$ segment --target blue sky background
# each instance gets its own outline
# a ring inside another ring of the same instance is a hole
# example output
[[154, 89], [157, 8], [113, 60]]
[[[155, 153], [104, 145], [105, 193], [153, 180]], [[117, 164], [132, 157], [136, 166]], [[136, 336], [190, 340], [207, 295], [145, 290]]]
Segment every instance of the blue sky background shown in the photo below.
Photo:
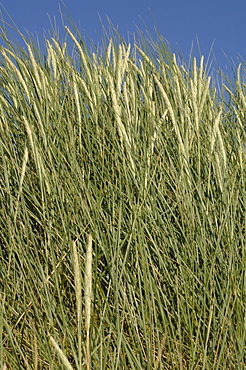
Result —
[[[144, 29], [143, 20], [152, 33], [155, 34], [152, 14], [162, 36], [176, 49], [180, 52], [188, 63], [191, 47], [193, 42], [195, 56], [199, 56], [197, 45], [198, 38], [202, 54], [207, 58], [211, 47], [214, 41], [213, 50], [217, 62], [226, 75], [230, 69], [230, 62], [238, 66], [240, 55], [246, 62], [246, 0], [88, 0], [65, 0], [65, 4], [74, 20], [81, 30], [85, 31], [87, 35], [97, 42], [102, 34], [102, 29], [99, 17], [100, 13], [104, 26], [108, 27], [107, 15], [125, 39], [127, 39], [128, 32], [136, 32], [136, 24], [140, 29]], [[59, 4], [65, 10], [60, 0], [0, 0], [0, 9], [5, 22], [11, 22], [4, 9], [8, 12], [22, 33], [26, 29], [33, 34], [38, 33], [43, 35], [44, 30], [51, 29], [48, 14], [53, 22], [55, 17], [60, 29], [62, 28], [59, 10]]]

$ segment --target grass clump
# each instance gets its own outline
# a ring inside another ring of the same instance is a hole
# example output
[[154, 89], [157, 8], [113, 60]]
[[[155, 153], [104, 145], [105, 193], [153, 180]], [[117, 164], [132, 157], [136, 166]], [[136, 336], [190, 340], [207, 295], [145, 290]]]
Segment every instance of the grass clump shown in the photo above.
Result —
[[[0, 367], [6, 369], [182, 369], [243, 369], [245, 362], [245, 278], [245, 120], [246, 104], [245, 85], [241, 80], [245, 66], [239, 65], [235, 85], [225, 84], [223, 89], [230, 97], [219, 96], [209, 77], [202, 56], [199, 62], [193, 59], [191, 68], [181, 65], [160, 38], [155, 44], [146, 38], [135, 39], [133, 45], [109, 40], [102, 51], [90, 51], [75, 30], [66, 27], [66, 37], [63, 41], [54, 36], [45, 40], [46, 48], [43, 55], [33, 42], [25, 40], [25, 48], [17, 47], [9, 41], [6, 32], [2, 32], [0, 76], [0, 193], [0, 259], [1, 263], [0, 278]], [[74, 47], [69, 54], [70, 42]]]

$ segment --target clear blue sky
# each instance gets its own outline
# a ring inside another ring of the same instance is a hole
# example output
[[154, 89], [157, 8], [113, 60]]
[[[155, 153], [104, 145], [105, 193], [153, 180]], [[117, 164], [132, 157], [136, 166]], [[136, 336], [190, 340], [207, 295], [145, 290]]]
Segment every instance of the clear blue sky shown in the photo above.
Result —
[[[213, 48], [217, 61], [225, 73], [229, 64], [224, 54], [237, 65], [239, 54], [246, 62], [246, 0], [86, 0], [65, 0], [66, 5], [74, 20], [81, 30], [86, 32], [93, 40], [97, 41], [102, 33], [102, 30], [98, 14], [100, 14], [104, 25], [108, 25], [106, 16], [108, 16], [114, 25], [118, 27], [120, 34], [127, 40], [127, 33], [136, 31], [135, 24], [143, 30], [144, 26], [140, 18], [140, 16], [154, 35], [154, 29], [153, 16], [163, 37], [168, 40], [173, 47], [179, 50], [187, 62], [192, 43], [194, 44], [196, 51], [194, 55], [198, 56], [196, 37], [198, 38], [202, 54], [207, 57], [213, 41], [215, 41]], [[43, 36], [43, 29], [50, 29], [48, 13], [53, 21], [56, 17], [57, 24], [61, 26], [59, 11], [60, 0], [0, 0], [0, 7], [4, 20], [9, 22], [9, 19], [3, 8], [4, 7], [13, 19], [20, 30], [24, 32], [24, 28], [35, 35], [35, 31]]]

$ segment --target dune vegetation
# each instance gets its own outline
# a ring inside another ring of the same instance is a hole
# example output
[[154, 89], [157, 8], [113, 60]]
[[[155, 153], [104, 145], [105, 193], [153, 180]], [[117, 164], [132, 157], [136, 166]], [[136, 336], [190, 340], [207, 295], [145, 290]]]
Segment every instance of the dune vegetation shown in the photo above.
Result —
[[235, 81], [230, 81], [224, 75], [220, 89], [209, 73], [208, 64], [202, 55], [199, 61], [193, 57], [187, 64], [169, 48], [160, 35], [155, 38], [139, 34], [128, 44], [113, 30], [99, 47], [86, 44], [76, 28], [68, 25], [62, 39], [55, 33], [44, 40], [44, 50], [32, 39], [23, 38], [23, 47], [11, 40], [4, 26], [1, 31], [0, 65], [0, 369], [150, 369], [245, 369], [246, 334], [245, 173], [245, 129], [246, 107], [245, 63], [239, 64], [235, 71]]

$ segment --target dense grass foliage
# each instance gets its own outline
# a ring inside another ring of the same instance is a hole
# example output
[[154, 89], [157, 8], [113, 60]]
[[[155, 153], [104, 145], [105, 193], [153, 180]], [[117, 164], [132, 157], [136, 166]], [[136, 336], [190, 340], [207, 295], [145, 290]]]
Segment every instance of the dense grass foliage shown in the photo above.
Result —
[[26, 42], [26, 48], [17, 47], [2, 33], [0, 77], [0, 213], [0, 369], [243, 369], [245, 365], [246, 331], [245, 310], [246, 298], [245, 211], [245, 137], [246, 97], [245, 86], [241, 81], [245, 66], [239, 65], [234, 85], [225, 84], [219, 96], [206, 71], [203, 56], [198, 63], [195, 58], [189, 67], [177, 62], [175, 55], [159, 40], [154, 44], [140, 38], [130, 45], [109, 40], [103, 51], [90, 51], [75, 32], [66, 27], [66, 42], [54, 37], [46, 40], [46, 49], [43, 55], [34, 43]]

